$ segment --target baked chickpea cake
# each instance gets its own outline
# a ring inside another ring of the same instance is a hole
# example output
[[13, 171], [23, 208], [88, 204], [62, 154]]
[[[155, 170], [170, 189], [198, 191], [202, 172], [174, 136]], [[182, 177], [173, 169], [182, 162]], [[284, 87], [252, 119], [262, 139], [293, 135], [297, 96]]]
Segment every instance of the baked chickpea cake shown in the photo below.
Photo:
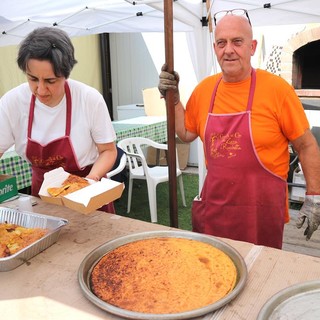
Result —
[[169, 237], [170, 238], [157, 238], [140, 240], [123, 245], [104, 255], [93, 268], [91, 275], [91, 291], [102, 300], [108, 303], [124, 309], [136, 312], [161, 314], [168, 313], [178, 313], [192, 310], [206, 306], [219, 300], [232, 291], [236, 283], [237, 275], [237, 270], [232, 260], [222, 251], [209, 244], [195, 240]]

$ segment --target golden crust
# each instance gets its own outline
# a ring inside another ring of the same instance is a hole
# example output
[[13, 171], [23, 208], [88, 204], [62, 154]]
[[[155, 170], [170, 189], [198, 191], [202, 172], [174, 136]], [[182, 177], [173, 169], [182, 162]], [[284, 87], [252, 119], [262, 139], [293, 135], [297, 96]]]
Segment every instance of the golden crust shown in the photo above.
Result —
[[91, 276], [91, 288], [94, 294], [104, 301], [124, 309], [139, 312], [160, 314], [167, 313], [179, 313], [203, 307], [218, 301], [234, 289], [237, 277], [237, 271], [233, 262], [225, 253], [209, 244], [194, 240], [179, 238], [157, 238], [141, 240], [124, 245], [106, 254], [94, 267]]
[[5, 223], [0, 223], [0, 258], [6, 257], [11, 255], [26, 247], [44, 236], [48, 231], [47, 229], [37, 228], [26, 228], [15, 224]]
[[86, 186], [90, 184], [89, 183], [85, 178], [77, 176], [78, 175], [69, 174], [68, 178], [62, 183], [63, 187], [65, 185], [75, 184], [73, 183]]

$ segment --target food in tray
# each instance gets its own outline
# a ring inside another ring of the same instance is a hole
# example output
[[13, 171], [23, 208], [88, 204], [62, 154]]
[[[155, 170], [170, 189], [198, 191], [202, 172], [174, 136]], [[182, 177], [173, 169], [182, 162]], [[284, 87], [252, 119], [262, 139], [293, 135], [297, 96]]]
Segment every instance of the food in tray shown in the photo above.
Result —
[[21, 250], [44, 236], [48, 231], [47, 229], [39, 228], [28, 228], [20, 226], [16, 224], [8, 223], [0, 223], [0, 259], [5, 257], [10, 256]]
[[67, 179], [63, 182], [61, 187], [48, 187], [47, 192], [53, 197], [58, 197], [63, 196], [81, 189], [89, 185], [89, 181], [85, 179], [76, 175], [70, 174]]
[[105, 254], [93, 268], [90, 278], [91, 290], [100, 299], [112, 305], [131, 311], [157, 314], [185, 312], [206, 306], [215, 302], [226, 296], [235, 286], [237, 279], [237, 270], [233, 261], [226, 253], [207, 243], [191, 239], [166, 237], [140, 240], [123, 245]]

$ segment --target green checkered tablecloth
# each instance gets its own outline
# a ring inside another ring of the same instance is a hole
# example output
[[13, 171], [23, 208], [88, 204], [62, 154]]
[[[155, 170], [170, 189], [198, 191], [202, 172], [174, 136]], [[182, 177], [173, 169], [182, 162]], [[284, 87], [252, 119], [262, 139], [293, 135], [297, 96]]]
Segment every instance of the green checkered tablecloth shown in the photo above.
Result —
[[19, 156], [17, 154], [15, 151], [5, 152], [0, 161], [0, 174], [8, 174], [12, 175], [16, 177], [17, 185], [17, 189], [20, 190], [27, 187], [31, 186], [31, 168], [30, 164]]
[[[117, 141], [128, 137], [132, 137], [136, 136], [149, 138], [160, 143], [163, 143], [167, 141], [167, 122], [165, 120], [152, 123], [145, 122], [139, 123], [127, 123], [124, 121], [112, 122], [117, 135]], [[31, 186], [31, 182], [32, 178], [31, 168], [30, 164], [19, 156], [17, 154], [15, 151], [5, 152], [0, 161], [0, 174], [9, 174], [15, 176], [17, 180], [17, 186], [18, 190]]]
[[140, 125], [142, 124], [131, 124], [114, 122], [113, 125], [116, 132], [117, 138], [117, 142], [125, 138], [132, 137], [143, 137], [148, 138], [160, 143], [163, 143], [167, 141], [167, 125], [166, 121], [150, 124]]

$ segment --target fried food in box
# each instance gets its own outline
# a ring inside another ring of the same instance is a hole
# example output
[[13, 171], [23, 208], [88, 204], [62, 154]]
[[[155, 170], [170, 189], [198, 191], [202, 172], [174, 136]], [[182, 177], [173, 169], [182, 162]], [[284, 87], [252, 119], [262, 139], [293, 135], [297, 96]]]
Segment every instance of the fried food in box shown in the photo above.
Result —
[[89, 182], [85, 179], [76, 175], [70, 174], [67, 179], [63, 182], [61, 187], [48, 187], [47, 192], [53, 197], [60, 197], [76, 191], [81, 189], [87, 186], [89, 186]]

